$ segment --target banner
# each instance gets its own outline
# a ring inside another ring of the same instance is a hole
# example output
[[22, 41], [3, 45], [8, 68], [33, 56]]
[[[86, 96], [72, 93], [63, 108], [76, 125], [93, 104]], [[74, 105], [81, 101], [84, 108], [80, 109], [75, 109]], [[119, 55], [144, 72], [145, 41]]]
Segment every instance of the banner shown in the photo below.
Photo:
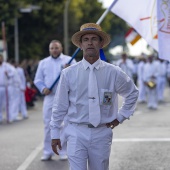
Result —
[[159, 52], [159, 57], [166, 60], [170, 61], [170, 0], [158, 0], [157, 3], [158, 8], [157, 12], [158, 28], [158, 36]]
[[153, 47], [156, 51], [159, 51], [159, 58], [164, 59], [170, 61], [170, 50], [169, 46], [170, 42], [170, 0], [119, 0], [118, 1], [115, 6], [111, 9], [111, 13], [112, 12], [124, 20], [128, 23], [146, 40], [149, 45]]
[[131, 27], [125, 35], [125, 40], [126, 42], [132, 44], [130, 45], [134, 45], [137, 41], [138, 43], [138, 40], [142, 37], [132, 28]]

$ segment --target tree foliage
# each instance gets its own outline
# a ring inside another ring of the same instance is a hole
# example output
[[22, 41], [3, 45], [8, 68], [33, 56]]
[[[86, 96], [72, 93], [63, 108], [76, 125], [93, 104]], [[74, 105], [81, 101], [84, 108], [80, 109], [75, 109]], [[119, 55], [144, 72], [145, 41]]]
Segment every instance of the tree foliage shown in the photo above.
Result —
[[[49, 55], [48, 48], [49, 42], [54, 39], [59, 39], [64, 45], [64, 27], [63, 23], [64, 17], [64, 11], [66, 0], [0, 0], [0, 22], [4, 21], [6, 26], [6, 34], [8, 49], [9, 58], [14, 58], [14, 20], [17, 16], [18, 20], [19, 36], [19, 52], [20, 60], [27, 58], [36, 59], [40, 59], [45, 57]], [[102, 8], [102, 4], [96, 0], [70, 0], [68, 12], [68, 16], [69, 42], [69, 55], [72, 55], [76, 48], [71, 42], [71, 37], [75, 32], [79, 30], [81, 25], [88, 22], [97, 22], [97, 21], [103, 13], [106, 10]], [[112, 42], [109, 48], [113, 47], [115, 39], [120, 39], [119, 36], [122, 37], [127, 29], [126, 23], [112, 13], [110, 11], [101, 24], [103, 30], [110, 34], [112, 39]], [[21, 13], [19, 9], [28, 7], [30, 5], [36, 5], [42, 8], [39, 10], [34, 10], [30, 13]], [[123, 38], [122, 41], [117, 43], [121, 44], [125, 43]], [[81, 53], [77, 56], [81, 59]], [[2, 33], [0, 32], [1, 37]]]

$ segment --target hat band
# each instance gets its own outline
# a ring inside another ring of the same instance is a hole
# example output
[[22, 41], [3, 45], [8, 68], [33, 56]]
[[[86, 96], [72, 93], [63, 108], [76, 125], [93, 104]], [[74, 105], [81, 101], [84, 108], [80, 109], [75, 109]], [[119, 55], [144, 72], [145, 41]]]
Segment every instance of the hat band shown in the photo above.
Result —
[[82, 29], [84, 30], [98, 30], [98, 29], [91, 27], [87, 28]]

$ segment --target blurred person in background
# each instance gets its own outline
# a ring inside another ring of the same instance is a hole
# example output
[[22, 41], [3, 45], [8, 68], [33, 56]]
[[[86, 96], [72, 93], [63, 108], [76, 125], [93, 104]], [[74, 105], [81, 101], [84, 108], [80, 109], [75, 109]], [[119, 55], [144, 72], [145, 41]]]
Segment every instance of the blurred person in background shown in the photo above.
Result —
[[142, 55], [141, 55], [137, 70], [138, 80], [139, 95], [138, 100], [139, 103], [146, 103], [147, 100], [146, 95], [146, 86], [143, 79], [143, 72], [144, 66], [146, 63], [146, 56]]
[[4, 109], [6, 112], [6, 118], [8, 123], [12, 123], [14, 118], [14, 110], [13, 110], [15, 98], [14, 93], [13, 78], [15, 73], [14, 69], [12, 65], [4, 61], [4, 59], [2, 54], [0, 54], [0, 122], [4, 121], [3, 120], [3, 116], [2, 115]]
[[157, 66], [157, 72], [158, 70], [157, 75], [157, 84], [156, 89], [157, 87], [157, 93], [158, 103], [163, 103], [164, 101], [164, 92], [166, 85], [167, 68], [167, 65], [165, 60], [158, 58], [157, 59], [157, 64], [156, 68]]
[[[61, 42], [57, 40], [52, 40], [49, 45], [49, 50], [50, 56], [40, 61], [38, 67], [35, 77], [34, 82], [35, 85], [44, 96], [43, 109], [44, 130], [44, 143], [43, 154], [41, 158], [42, 161], [46, 161], [51, 160], [52, 157], [54, 153], [52, 150], [51, 145], [50, 127], [49, 126], [51, 118], [53, 101], [57, 86], [58, 83], [56, 83], [52, 90], [50, 88], [56, 79], [60, 74], [63, 68], [64, 69], [65, 68], [69, 61], [70, 61], [71, 57], [63, 54], [62, 52], [63, 48]], [[60, 159], [67, 159], [65, 152], [64, 152], [60, 154]], [[73, 60], [70, 64], [74, 64], [77, 61]]]
[[158, 105], [157, 90], [156, 85], [157, 87], [157, 80], [158, 70], [156, 62], [155, 63], [154, 59], [152, 55], [147, 57], [149, 58], [148, 59], [146, 64], [144, 65], [143, 70], [143, 79], [146, 87], [147, 97], [147, 105], [148, 109], [155, 110], [157, 109]]
[[121, 56], [122, 58], [117, 61], [116, 65], [118, 65], [129, 77], [133, 79], [134, 70], [135, 68], [134, 69], [134, 65], [132, 61], [132, 60], [127, 58], [127, 54], [123, 53]]

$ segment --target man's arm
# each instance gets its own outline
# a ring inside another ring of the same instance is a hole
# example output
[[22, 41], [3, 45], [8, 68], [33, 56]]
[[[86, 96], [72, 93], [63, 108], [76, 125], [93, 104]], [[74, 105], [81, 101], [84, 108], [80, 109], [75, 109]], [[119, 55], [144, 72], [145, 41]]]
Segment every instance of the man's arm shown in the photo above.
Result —
[[60, 128], [65, 116], [67, 113], [69, 105], [69, 100], [68, 96], [69, 92], [68, 84], [66, 80], [66, 76], [64, 75], [63, 70], [62, 72], [57, 89], [53, 103], [52, 114], [50, 125], [51, 133], [51, 140], [52, 138], [51, 144], [53, 151], [57, 154], [58, 154], [57, 147], [60, 149], [63, 149], [61, 148], [60, 137]]
[[118, 70], [118, 72], [116, 80], [116, 92], [125, 99], [124, 100], [124, 101], [121, 108], [120, 108], [118, 113], [117, 120], [121, 123], [126, 119], [127, 119], [134, 113], [136, 106], [136, 104], [138, 97], [139, 92], [132, 79], [123, 72], [120, 70]]
[[44, 82], [43, 67], [43, 63], [41, 60], [40, 62], [37, 69], [34, 81], [35, 86], [36, 86], [41, 93], [47, 95], [48, 94], [47, 90], [45, 91], [43, 90], [47, 87], [46, 86]]

